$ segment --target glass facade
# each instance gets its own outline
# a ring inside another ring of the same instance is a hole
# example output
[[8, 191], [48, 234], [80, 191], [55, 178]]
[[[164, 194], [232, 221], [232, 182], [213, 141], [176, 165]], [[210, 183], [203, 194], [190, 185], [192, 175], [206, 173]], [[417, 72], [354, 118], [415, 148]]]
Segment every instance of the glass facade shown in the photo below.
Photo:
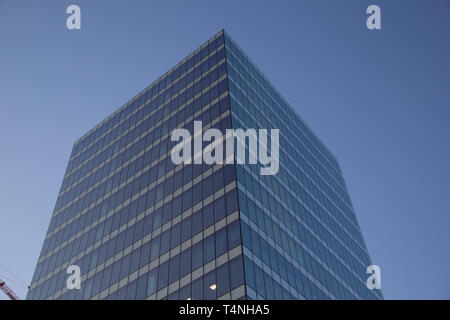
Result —
[[226, 34], [225, 38], [230, 99], [233, 128], [279, 129], [279, 161], [280, 167], [278, 173], [272, 176], [261, 176], [257, 165], [236, 165], [245, 272], [246, 294], [248, 299], [381, 299], [381, 293], [368, 290], [365, 284], [367, 278], [366, 269], [371, 263], [337, 160], [248, 58], [232, 39]]
[[[81, 138], [75, 142], [28, 294], [27, 299], [327, 299], [382, 298], [381, 294], [365, 288], [365, 268], [371, 264], [337, 161], [253, 65], [226, 33], [221, 31]], [[185, 128], [192, 132], [194, 120], [202, 120], [203, 129], [216, 128], [222, 131], [232, 128], [280, 128], [280, 170], [276, 176], [259, 176], [257, 165], [187, 164], [174, 165], [169, 154], [176, 143], [171, 141], [170, 134], [175, 128]], [[66, 287], [67, 269], [71, 265], [78, 265], [81, 271], [81, 290], [70, 290]]]

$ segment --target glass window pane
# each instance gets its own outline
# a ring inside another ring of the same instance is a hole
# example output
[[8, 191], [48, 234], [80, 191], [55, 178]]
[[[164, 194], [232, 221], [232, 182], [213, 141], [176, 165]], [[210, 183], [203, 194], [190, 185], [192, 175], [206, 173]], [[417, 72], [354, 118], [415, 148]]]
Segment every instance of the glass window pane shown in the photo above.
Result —
[[159, 236], [155, 238], [151, 241], [150, 261], [152, 261], [158, 257], [159, 257], [160, 247], [160, 236]]
[[216, 298], [216, 291], [217, 287], [216, 280], [216, 275], [215, 271], [210, 272], [204, 276], [204, 299], [207, 300], [215, 300]]
[[215, 222], [217, 222], [223, 218], [225, 217], [225, 202], [224, 197], [221, 197], [214, 201], [214, 208]]
[[214, 223], [214, 218], [213, 203], [210, 204], [204, 208], [203, 209], [203, 228], [205, 229], [210, 226]]
[[178, 279], [179, 279], [180, 265], [180, 255], [178, 255], [176, 256], [170, 260], [169, 279], [169, 284], [172, 283]]
[[242, 284], [244, 279], [243, 270], [242, 256], [240, 256], [235, 258], [229, 262], [230, 273], [230, 277], [231, 281], [230, 280], [231, 289], [233, 289], [237, 287]]
[[224, 264], [217, 269], [217, 297], [221, 297], [224, 294], [230, 291], [229, 280], [229, 269], [228, 264]]
[[214, 235], [211, 235], [204, 240], [204, 264], [208, 263], [209, 262], [214, 259], [215, 255], [214, 256], [215, 251], [214, 242]]
[[216, 257], [217, 257], [223, 254], [227, 251], [227, 245], [226, 228], [223, 228], [221, 229], [215, 233], [215, 239], [216, 245], [215, 243], [216, 249]]
[[157, 275], [158, 269], [156, 268], [149, 272], [148, 276], [147, 295], [148, 296], [154, 294], [156, 291], [157, 279]]
[[200, 278], [192, 282], [192, 299], [195, 300], [202, 300], [204, 299], [203, 292], [203, 277], [200, 277]]
[[200, 241], [199, 243], [195, 244], [192, 248], [192, 271], [196, 270], [199, 267], [203, 265], [203, 242]]
[[203, 221], [202, 210], [200, 210], [193, 214], [192, 220], [193, 218], [192, 225], [192, 234], [193, 236], [200, 232], [202, 229], [203, 231]]
[[159, 266], [158, 275], [158, 290], [159, 290], [167, 286], [168, 285], [169, 267], [169, 262], [167, 261], [165, 262]]
[[180, 277], [182, 277], [191, 272], [191, 248], [188, 248], [188, 249], [184, 251], [181, 253], [180, 272]]
[[135, 279], [134, 281], [128, 284], [127, 287], [127, 295], [126, 299], [129, 300], [134, 300], [136, 298], [136, 294], [137, 282]]
[[136, 299], [137, 299], [141, 300], [145, 298], [147, 293], [147, 281], [148, 275], [146, 274], [137, 279], [137, 288]]
[[191, 237], [191, 228], [192, 228], [191, 224], [192, 220], [192, 216], [190, 216], [182, 221], [182, 236], [181, 241], [183, 242], [187, 240]]
[[240, 238], [239, 221], [235, 221], [227, 227], [228, 231], [228, 249], [230, 250], [240, 244]]
[[182, 300], [188, 300], [186, 299], [191, 298], [191, 285], [189, 284], [180, 289], [179, 299]]

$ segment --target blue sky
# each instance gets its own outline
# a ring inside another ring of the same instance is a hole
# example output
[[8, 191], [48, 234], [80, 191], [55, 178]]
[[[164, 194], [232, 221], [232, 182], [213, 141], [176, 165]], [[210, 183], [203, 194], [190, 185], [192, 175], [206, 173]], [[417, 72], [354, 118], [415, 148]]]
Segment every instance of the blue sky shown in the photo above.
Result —
[[[8, 283], [24, 299], [26, 290], [5, 267], [27, 282], [31, 280], [71, 150], [73, 142], [222, 28], [229, 33], [338, 158], [373, 262], [381, 267], [383, 293], [387, 299], [450, 299], [448, 268], [450, 264], [450, 152], [449, 148], [450, 124], [450, 2], [445, 0], [385, 1], [372, 0], [306, 1], [104, 1], [70, 0], [24, 1], [0, 0], [0, 228], [0, 276], [13, 280]], [[65, 9], [70, 4], [79, 4], [82, 11], [82, 30], [67, 31]], [[382, 15], [382, 30], [370, 31], [365, 26], [366, 8], [372, 4], [379, 4]]]

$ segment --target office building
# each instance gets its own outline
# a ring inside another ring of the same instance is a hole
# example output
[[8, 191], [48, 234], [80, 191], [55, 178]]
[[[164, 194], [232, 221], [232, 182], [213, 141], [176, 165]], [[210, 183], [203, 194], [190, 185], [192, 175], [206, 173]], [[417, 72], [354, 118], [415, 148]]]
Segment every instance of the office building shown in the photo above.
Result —
[[[221, 31], [81, 138], [75, 142], [27, 298], [32, 299], [382, 299], [381, 292], [366, 288], [366, 269], [371, 263], [337, 160], [226, 33]], [[185, 128], [192, 132], [195, 119], [202, 121], [204, 129], [275, 128], [280, 129], [279, 150], [279, 172], [274, 175], [259, 175], [260, 164], [173, 164], [170, 153], [176, 142], [171, 141], [171, 132], [177, 128]], [[68, 290], [66, 283], [69, 276], [66, 272], [69, 265], [79, 266], [81, 273], [81, 289]]]

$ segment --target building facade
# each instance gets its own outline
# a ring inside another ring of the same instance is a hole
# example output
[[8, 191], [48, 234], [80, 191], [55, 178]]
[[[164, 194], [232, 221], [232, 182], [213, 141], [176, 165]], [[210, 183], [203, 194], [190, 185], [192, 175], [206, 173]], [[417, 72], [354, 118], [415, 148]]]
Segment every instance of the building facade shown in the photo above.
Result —
[[[27, 299], [381, 299], [381, 292], [368, 290], [365, 285], [367, 268], [371, 263], [338, 163], [335, 158], [251, 62], [225, 31], [221, 31], [81, 138], [75, 142], [28, 294]], [[169, 135], [177, 128], [185, 128], [192, 132], [196, 120], [202, 121], [203, 129], [274, 128], [280, 129], [278, 174], [261, 176], [257, 164], [173, 164], [171, 151], [175, 144]], [[77, 265], [82, 273], [80, 290], [67, 288], [67, 267]]]

